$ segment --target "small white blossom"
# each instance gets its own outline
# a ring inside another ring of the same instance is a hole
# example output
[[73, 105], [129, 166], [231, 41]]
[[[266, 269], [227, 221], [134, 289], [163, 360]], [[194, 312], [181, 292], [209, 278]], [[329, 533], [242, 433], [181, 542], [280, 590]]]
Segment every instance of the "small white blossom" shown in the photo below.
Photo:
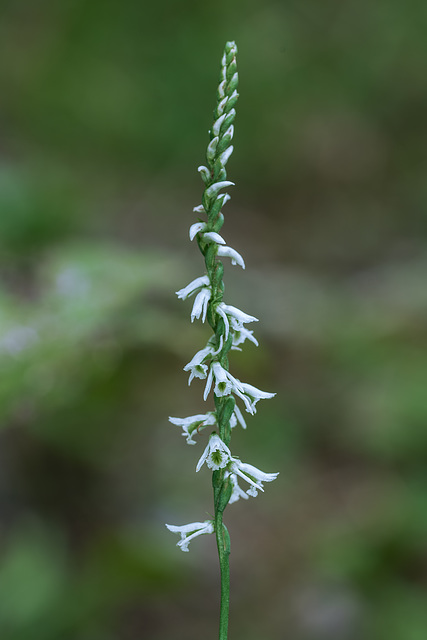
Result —
[[258, 341], [253, 335], [254, 332], [252, 330], [248, 330], [242, 326], [234, 330], [233, 332], [232, 349], [236, 350], [240, 350], [239, 345], [245, 342], [246, 338], [257, 346], [259, 345]]
[[221, 302], [216, 308], [217, 313], [223, 318], [225, 326], [225, 338], [227, 340], [231, 324], [234, 331], [240, 332], [243, 327], [243, 323], [254, 322], [259, 320], [255, 317], [247, 314], [235, 307]]
[[205, 322], [206, 318], [207, 310], [209, 301], [211, 297], [211, 287], [202, 287], [195, 299], [192, 310], [191, 315], [191, 322], [194, 322], [194, 319], [198, 319], [202, 316], [202, 322]]
[[269, 399], [275, 396], [275, 393], [264, 392], [249, 384], [239, 382], [239, 386], [236, 388], [235, 393], [244, 401], [247, 411], [253, 415], [257, 412], [255, 406], [260, 399]]
[[270, 482], [276, 479], [279, 473], [265, 473], [258, 469], [252, 465], [242, 462], [236, 458], [232, 458], [232, 463], [230, 467], [231, 472], [238, 475], [243, 479], [248, 482], [251, 486], [247, 493], [252, 496], [257, 496], [257, 490], [264, 491], [263, 486], [263, 482]]
[[183, 432], [182, 435], [186, 438], [187, 444], [193, 445], [197, 443], [192, 437], [195, 432], [199, 432], [200, 429], [217, 424], [216, 419], [216, 414], [213, 412], [209, 412], [205, 414], [198, 414], [184, 418], [169, 417], [169, 421], [173, 424], [182, 428]]
[[209, 199], [217, 196], [220, 190], [229, 186], [234, 186], [235, 183], [225, 180], [226, 181], [221, 181], [214, 183], [209, 187], [205, 190], [205, 196]]
[[247, 493], [240, 487], [238, 483], [237, 476], [235, 473], [226, 472], [223, 478], [229, 477], [232, 485], [232, 493], [228, 504], [232, 504], [242, 498], [247, 500], [249, 497]]
[[212, 339], [210, 340], [205, 348], [197, 352], [189, 363], [184, 367], [184, 371], [190, 371], [190, 376], [188, 382], [189, 386], [194, 378], [205, 379], [207, 375], [207, 366], [204, 361], [218, 354], [221, 350], [223, 346], [223, 338], [221, 335], [220, 340], [220, 345], [216, 351]]
[[221, 126], [228, 114], [222, 114], [214, 123], [212, 129], [212, 133], [214, 136], [218, 136], [220, 131]]
[[231, 323], [233, 328], [237, 328], [241, 326], [246, 323], [253, 322], [258, 322], [258, 318], [257, 318], [246, 313], [231, 305], [228, 305], [224, 303], [220, 303], [219, 307], [229, 316], [231, 317]]
[[206, 223], [200, 222], [198, 222], [191, 225], [189, 231], [189, 235], [191, 242], [194, 238], [194, 237], [206, 227]]
[[231, 451], [217, 434], [213, 433], [210, 437], [209, 441], [196, 467], [196, 472], [198, 472], [206, 460], [207, 466], [213, 470], [218, 470], [225, 467], [231, 459]]
[[185, 525], [180, 526], [170, 525], [165, 525], [171, 532], [181, 534], [181, 540], [176, 544], [184, 552], [189, 552], [188, 546], [190, 541], [194, 538], [204, 534], [210, 534], [214, 532], [213, 520], [208, 520], [203, 522], [195, 522]]
[[231, 145], [220, 155], [219, 160], [222, 166], [224, 166], [226, 164], [234, 149], [233, 145]]
[[193, 294], [202, 287], [206, 287], [210, 285], [209, 277], [206, 275], [197, 278], [190, 283], [182, 289], [176, 292], [177, 297], [184, 300]]
[[243, 394], [243, 388], [241, 383], [217, 362], [213, 362], [211, 365], [204, 392], [204, 400], [206, 400], [209, 394], [214, 378], [215, 380], [214, 392], [217, 397], [229, 395], [234, 392], [236, 394], [238, 389]]
[[198, 169], [197, 169], [201, 176], [203, 181], [205, 182], [205, 184], [209, 182], [211, 178], [211, 174], [208, 168], [207, 167], [202, 165], [203, 166], [199, 166]]
[[218, 244], [222, 244], [223, 245], [225, 244], [225, 240], [223, 239], [221, 235], [215, 232], [205, 232], [203, 236], [204, 241], [209, 240]]
[[218, 248], [217, 256], [223, 256], [231, 258], [232, 265], [238, 265], [245, 269], [245, 264], [243, 258], [237, 251], [230, 247], [226, 246], [222, 246]]

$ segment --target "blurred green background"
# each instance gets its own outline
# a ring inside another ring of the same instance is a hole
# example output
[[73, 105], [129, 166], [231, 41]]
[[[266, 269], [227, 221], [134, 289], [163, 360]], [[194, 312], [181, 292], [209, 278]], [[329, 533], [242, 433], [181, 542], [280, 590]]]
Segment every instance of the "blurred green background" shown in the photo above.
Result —
[[424, 640], [427, 636], [427, 287], [426, 214], [427, 9], [424, 0], [282, 1], [187, 2], [2, 0], [0, 12], [0, 545], [0, 638], [7, 640], [193, 640], [217, 636], [218, 572], [214, 541], [209, 535], [196, 541], [185, 556], [163, 524], [204, 520], [211, 511], [210, 473], [193, 471], [206, 440], [191, 448], [166, 418], [205, 411], [199, 380], [189, 388], [182, 368], [209, 337], [209, 327], [188, 322], [192, 302], [178, 302], [174, 292], [202, 273], [202, 259], [187, 237], [203, 187], [195, 168], [203, 163], [224, 42], [234, 38], [239, 46], [240, 97], [229, 177], [237, 183], [225, 212], [224, 237], [246, 258], [247, 272], [226, 265], [226, 300], [261, 319], [255, 330], [260, 343], [232, 356], [232, 371], [240, 378], [278, 395], [250, 418], [247, 432], [234, 431], [233, 452], [264, 470], [281, 472], [258, 500], [240, 501], [226, 512], [232, 543], [232, 593], [230, 639], [240, 640]]

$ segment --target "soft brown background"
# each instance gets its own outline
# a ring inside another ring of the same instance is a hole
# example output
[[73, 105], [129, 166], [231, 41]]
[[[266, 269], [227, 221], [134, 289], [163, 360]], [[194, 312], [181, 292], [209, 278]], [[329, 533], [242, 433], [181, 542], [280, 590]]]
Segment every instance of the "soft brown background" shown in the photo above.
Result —
[[65, 0], [61, 2], [3, 0], [0, 11], [0, 549], [0, 636], [6, 640], [191, 640], [217, 637], [218, 569], [213, 536], [197, 539], [184, 556], [163, 524], [204, 520], [211, 511], [210, 473], [194, 469], [207, 440], [204, 432], [197, 447], [190, 447], [166, 418], [205, 411], [200, 380], [189, 388], [182, 368], [207, 341], [209, 328], [189, 321], [191, 302], [179, 302], [173, 292], [203, 272], [202, 259], [187, 237], [203, 187], [195, 168], [203, 163], [224, 42], [235, 38], [239, 48], [240, 96], [229, 176], [237, 185], [225, 210], [224, 237], [247, 259], [246, 271], [226, 265], [226, 301], [261, 319], [255, 328], [260, 343], [232, 356], [231, 368], [239, 378], [278, 394], [233, 435], [233, 452], [266, 471], [281, 471], [261, 497], [232, 505], [225, 514], [232, 541], [231, 640], [425, 640], [427, 633], [427, 393], [426, 110], [427, 8], [422, 0], [303, 1], [150, 3], [139, 0]]

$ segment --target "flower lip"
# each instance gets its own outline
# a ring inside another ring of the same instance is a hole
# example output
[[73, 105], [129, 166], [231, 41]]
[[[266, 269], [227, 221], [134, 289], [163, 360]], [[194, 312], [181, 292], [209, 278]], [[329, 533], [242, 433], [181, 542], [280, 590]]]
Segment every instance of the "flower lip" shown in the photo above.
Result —
[[226, 466], [231, 459], [231, 451], [217, 434], [213, 433], [210, 437], [209, 441], [196, 467], [196, 473], [200, 470], [201, 466], [206, 462], [207, 466], [215, 471]]

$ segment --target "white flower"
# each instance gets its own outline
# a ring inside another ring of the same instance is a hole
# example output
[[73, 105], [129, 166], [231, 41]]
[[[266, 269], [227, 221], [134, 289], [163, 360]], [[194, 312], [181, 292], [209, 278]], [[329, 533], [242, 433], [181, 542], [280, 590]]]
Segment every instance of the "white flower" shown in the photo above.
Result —
[[217, 434], [213, 433], [210, 437], [209, 441], [196, 467], [196, 472], [198, 472], [206, 460], [207, 466], [213, 470], [218, 470], [225, 467], [231, 459], [231, 451]]
[[216, 310], [219, 315], [223, 318], [225, 326], [225, 339], [227, 339], [230, 328], [230, 322], [234, 331], [240, 332], [244, 323], [259, 321], [256, 317], [247, 314], [235, 307], [222, 302], [217, 305]]
[[191, 322], [194, 322], [194, 319], [199, 319], [202, 315], [202, 322], [205, 322], [206, 318], [207, 310], [209, 301], [211, 297], [211, 290], [210, 286], [208, 287], [202, 287], [202, 288], [197, 295], [194, 302], [191, 314]]
[[190, 541], [194, 538], [204, 534], [210, 534], [214, 532], [213, 520], [208, 520], [203, 522], [194, 522], [186, 525], [178, 526], [165, 524], [165, 525], [172, 533], [179, 533], [181, 536], [181, 540], [177, 544], [183, 552], [189, 552], [188, 546]]
[[228, 114], [222, 114], [214, 123], [212, 129], [212, 133], [214, 136], [218, 136], [220, 131], [221, 126]]
[[220, 303], [218, 306], [230, 317], [231, 323], [233, 328], [240, 328], [243, 324], [251, 322], [258, 322], [258, 318], [257, 318], [246, 313], [231, 305], [228, 305], [224, 303]]
[[236, 388], [235, 393], [244, 401], [247, 411], [253, 415], [257, 412], [255, 406], [260, 399], [269, 399], [277, 395], [274, 393], [264, 392], [251, 385], [246, 383], [241, 383], [239, 380], [239, 384]]
[[204, 392], [204, 400], [206, 400], [211, 389], [213, 379], [215, 378], [214, 394], [217, 396], [226, 396], [233, 392], [237, 393], [237, 389], [243, 394], [243, 388], [241, 383], [217, 362], [213, 362], [211, 365]]
[[223, 256], [231, 258], [231, 261], [233, 265], [239, 264], [238, 265], [245, 269], [245, 264], [243, 258], [237, 251], [230, 247], [226, 246], [222, 246], [218, 248], [217, 256]]
[[203, 287], [206, 287], [210, 285], [209, 277], [206, 275], [195, 279], [184, 288], [176, 292], [179, 299], [186, 299], [194, 293], [199, 289]]
[[197, 234], [203, 232], [203, 240], [206, 242], [210, 241], [219, 244], [226, 245], [225, 241], [220, 234], [212, 231], [210, 232], [204, 232], [207, 226], [207, 224], [203, 222], [197, 222], [190, 226], [189, 235], [191, 242]]
[[234, 473], [226, 472], [223, 478], [229, 477], [232, 485], [232, 493], [229, 502], [231, 504], [242, 498], [247, 500], [249, 496], [238, 484], [237, 475]]
[[218, 353], [221, 349], [223, 344], [223, 340], [221, 335], [219, 350], [216, 351], [213, 344], [209, 341], [206, 347], [196, 353], [192, 359], [183, 369], [191, 373], [188, 382], [189, 386], [194, 378], [205, 379], [207, 375], [207, 370], [208, 368], [204, 361]]
[[182, 435], [186, 438], [187, 443], [191, 445], [196, 444], [196, 441], [192, 437], [195, 431], [199, 432], [200, 429], [209, 426], [216, 425], [216, 414], [213, 412], [209, 412], [205, 414], [198, 414], [184, 418], [169, 417], [169, 421], [173, 424], [181, 427], [183, 431]]
[[[221, 181], [214, 183], [209, 187], [205, 191], [205, 196], [207, 199], [211, 199], [217, 196], [220, 190], [229, 186], [234, 186], [236, 183], [226, 180], [225, 181]], [[215, 137], [208, 146], [208, 150], [215, 140], [217, 140]]]
[[230, 469], [231, 472], [238, 475], [250, 484], [251, 486], [247, 492], [250, 495], [256, 497], [258, 489], [264, 492], [263, 485], [264, 482], [270, 482], [276, 479], [279, 473], [264, 473], [252, 465], [242, 462], [236, 458], [232, 458], [232, 463]]
[[233, 331], [232, 349], [236, 350], [240, 350], [239, 345], [245, 342], [246, 338], [252, 342], [257, 346], [259, 345], [258, 341], [253, 335], [254, 332], [245, 328], [242, 326]]
[[203, 234], [203, 239], [205, 242], [209, 240], [218, 244], [225, 245], [225, 241], [220, 234], [219, 234], [215, 232], [207, 232]]
[[221, 165], [224, 166], [227, 162], [232, 153], [234, 148], [233, 145], [230, 145], [224, 152], [220, 154], [219, 160]]
[[200, 222], [198, 222], [191, 225], [189, 232], [189, 236], [191, 241], [193, 240], [196, 235], [206, 227], [206, 223]]

